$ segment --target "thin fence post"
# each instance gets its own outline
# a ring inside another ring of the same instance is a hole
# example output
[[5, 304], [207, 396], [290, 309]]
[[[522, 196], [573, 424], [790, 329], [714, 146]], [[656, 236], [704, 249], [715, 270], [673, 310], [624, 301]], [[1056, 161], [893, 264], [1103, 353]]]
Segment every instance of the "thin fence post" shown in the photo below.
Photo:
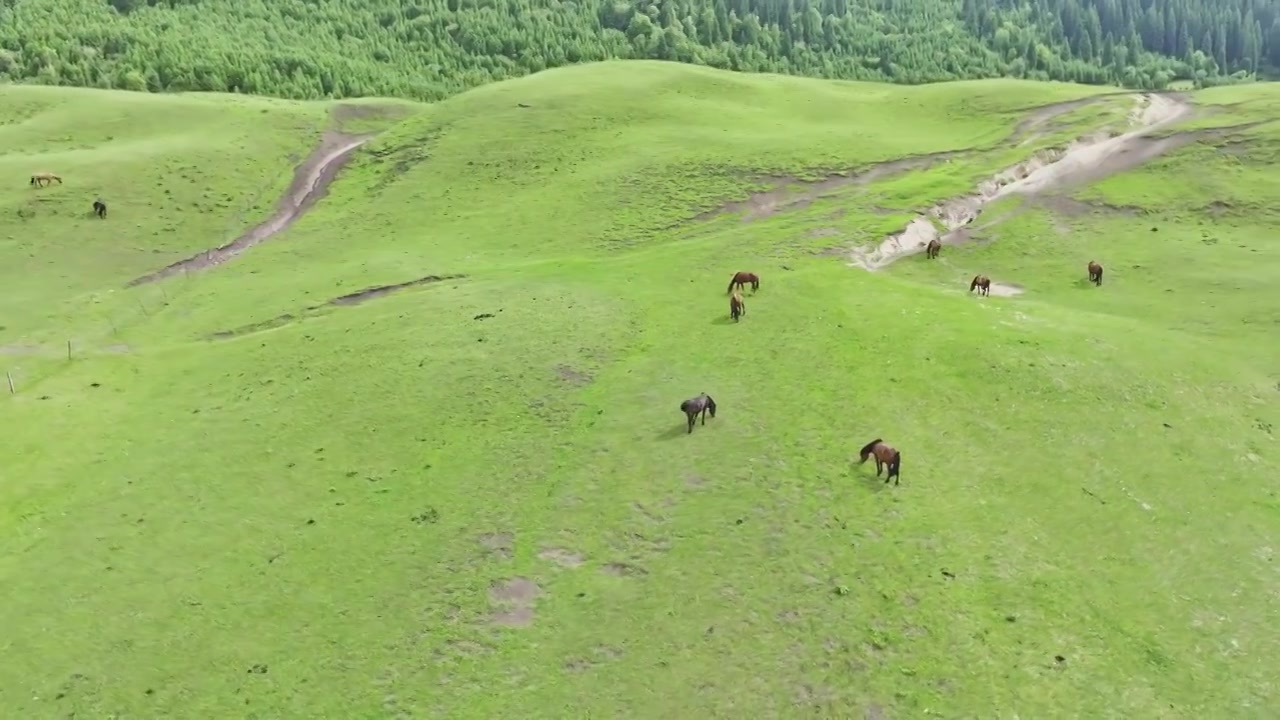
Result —
[[69, 338], [67, 341], [67, 356], [68, 360], [72, 360], [72, 342]]
[[8, 383], [9, 389], [11, 394], [15, 394], [15, 388], [13, 379], [10, 372], [6, 371], [6, 376]]

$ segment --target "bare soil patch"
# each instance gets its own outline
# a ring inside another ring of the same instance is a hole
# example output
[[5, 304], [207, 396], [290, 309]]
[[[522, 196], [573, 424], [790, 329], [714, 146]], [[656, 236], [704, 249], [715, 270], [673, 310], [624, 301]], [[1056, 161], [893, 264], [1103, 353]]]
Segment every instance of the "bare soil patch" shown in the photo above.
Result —
[[555, 371], [559, 379], [571, 385], [578, 386], [583, 386], [589, 384], [593, 377], [588, 373], [577, 370], [567, 365], [556, 365]]
[[602, 566], [602, 571], [610, 575], [621, 577], [629, 577], [647, 575], [648, 571], [638, 566], [625, 563], [617, 562], [612, 562]]
[[1115, 205], [1102, 202], [1085, 200], [1064, 195], [1051, 194], [1038, 197], [1034, 199], [1034, 204], [1045, 208], [1056, 214], [1065, 217], [1079, 217], [1093, 215], [1114, 215], [1130, 217], [1136, 217], [1146, 214], [1145, 210], [1136, 206]]
[[746, 222], [767, 218], [787, 210], [800, 209], [823, 197], [834, 194], [845, 187], [861, 187], [885, 177], [910, 171], [927, 169], [937, 163], [962, 154], [962, 151], [946, 151], [876, 163], [859, 170], [834, 173], [819, 181], [806, 181], [792, 176], [769, 176], [760, 179], [772, 187], [767, 190], [752, 193], [745, 199], [726, 203], [719, 208], [701, 213], [693, 220], [702, 221], [728, 214], [745, 213], [741, 221]]
[[327, 306], [348, 306], [355, 305], [412, 287], [449, 280], [466, 278], [465, 273], [439, 276], [432, 275], [401, 283], [371, 287], [360, 291], [332, 298], [324, 304], [309, 306], [296, 313], [286, 313], [267, 320], [248, 324], [227, 330], [218, 331], [209, 335], [209, 339], [229, 339], [284, 326], [315, 314]]
[[1186, 132], [1150, 138], [1150, 133], [1191, 116], [1194, 109], [1186, 99], [1177, 94], [1143, 94], [1136, 97], [1131, 120], [1138, 128], [1116, 136], [1103, 132], [1080, 139], [1065, 148], [1040, 151], [1028, 160], [1003, 170], [979, 185], [975, 193], [951, 199], [938, 204], [912, 219], [904, 230], [888, 237], [875, 246], [863, 246], [850, 251], [850, 264], [869, 270], [879, 269], [900, 258], [922, 252], [932, 239], [941, 239], [944, 244], [961, 239], [955, 234], [977, 219], [986, 204], [1012, 194], [1036, 197], [1064, 188], [1100, 180], [1111, 175], [1134, 168], [1158, 156], [1193, 142], [1203, 136], [1203, 132]]
[[448, 280], [465, 278], [465, 275], [457, 274], [439, 276], [431, 275], [400, 283], [370, 287], [359, 291], [334, 298], [327, 302], [331, 305], [355, 305], [393, 293], [408, 288]]
[[510, 559], [513, 554], [514, 536], [510, 533], [505, 532], [501, 533], [493, 533], [482, 535], [478, 538], [478, 542], [485, 551], [486, 555], [503, 559]]
[[573, 551], [561, 548], [545, 548], [539, 552], [538, 557], [541, 559], [550, 561], [567, 568], [576, 568], [581, 566], [585, 561], [582, 555]]
[[294, 178], [284, 197], [278, 203], [277, 210], [269, 219], [245, 232], [230, 243], [171, 264], [161, 269], [130, 281], [126, 286], [134, 286], [159, 280], [181, 273], [201, 270], [221, 264], [239, 255], [292, 225], [307, 210], [326, 194], [341, 167], [352, 158], [355, 150], [372, 138], [372, 134], [354, 135], [332, 131], [324, 133], [319, 147], [295, 169]]
[[522, 577], [517, 577], [495, 583], [490, 588], [490, 601], [495, 606], [492, 618], [494, 624], [511, 627], [522, 627], [530, 625], [535, 617], [533, 608], [535, 601], [541, 594], [541, 589], [534, 581]]
[[337, 127], [343, 130], [348, 124], [357, 123], [367, 120], [393, 122], [413, 115], [415, 111], [411, 106], [392, 104], [355, 103], [344, 103], [333, 106], [331, 115]]
[[989, 289], [990, 295], [1001, 297], [1011, 297], [1022, 294], [1025, 290], [1021, 286], [1014, 284], [991, 281]]
[[1029, 112], [1015, 127], [1008, 142], [1025, 145], [1043, 136], [1050, 126], [1052, 121], [1058, 117], [1079, 108], [1102, 101], [1121, 93], [1107, 93], [1070, 101], [1066, 101], [1038, 107]]

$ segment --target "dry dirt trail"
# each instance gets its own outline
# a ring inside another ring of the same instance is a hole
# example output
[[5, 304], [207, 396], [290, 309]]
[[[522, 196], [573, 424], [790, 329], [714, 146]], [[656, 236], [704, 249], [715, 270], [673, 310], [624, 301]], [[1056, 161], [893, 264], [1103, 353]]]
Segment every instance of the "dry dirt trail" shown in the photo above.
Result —
[[361, 145], [373, 138], [374, 134], [357, 135], [330, 131], [323, 134], [321, 144], [295, 169], [294, 177], [287, 192], [278, 203], [276, 212], [267, 220], [245, 232], [231, 242], [211, 250], [205, 251], [130, 281], [126, 286], [134, 286], [159, 280], [181, 273], [213, 267], [227, 261], [289, 227], [323, 196], [341, 168]]
[[[941, 202], [916, 217], [902, 230], [873, 245], [864, 245], [850, 251], [850, 265], [874, 271], [904, 257], [922, 252], [931, 240], [939, 238], [945, 243], [963, 240], [966, 227], [977, 218], [984, 206], [997, 199], [1013, 194], [1036, 196], [1071, 186], [1092, 182], [1136, 167], [1158, 156], [1196, 140], [1195, 134], [1185, 133], [1158, 138], [1147, 137], [1150, 133], [1192, 116], [1195, 108], [1184, 98], [1175, 94], [1142, 94], [1134, 96], [1135, 106], [1128, 117], [1132, 130], [1113, 137], [1104, 130], [1073, 142], [1065, 148], [1038, 152], [1032, 158], [1001, 171], [979, 184], [974, 193]], [[997, 291], [993, 282], [992, 294], [1015, 294]]]

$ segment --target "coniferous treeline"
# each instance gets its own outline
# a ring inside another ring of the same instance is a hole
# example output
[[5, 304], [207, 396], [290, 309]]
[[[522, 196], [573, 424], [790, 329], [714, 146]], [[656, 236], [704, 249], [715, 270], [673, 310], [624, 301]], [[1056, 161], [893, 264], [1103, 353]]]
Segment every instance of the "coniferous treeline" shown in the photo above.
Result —
[[730, 69], [910, 83], [1005, 76], [1159, 88], [1179, 79], [1206, 85], [1243, 78], [1280, 65], [1280, 0], [585, 0], [561, 2], [557, 0], [0, 0], [0, 79], [51, 84], [157, 91], [228, 91], [298, 98], [389, 96], [434, 100], [481, 84], [571, 63], [614, 58], [666, 59]]

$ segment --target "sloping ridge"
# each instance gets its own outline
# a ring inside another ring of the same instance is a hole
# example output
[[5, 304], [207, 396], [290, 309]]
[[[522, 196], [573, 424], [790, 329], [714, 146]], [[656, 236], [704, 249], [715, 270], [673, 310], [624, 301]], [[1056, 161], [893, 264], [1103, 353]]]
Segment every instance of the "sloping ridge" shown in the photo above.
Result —
[[1198, 132], [1179, 133], [1159, 138], [1147, 137], [1154, 131], [1190, 117], [1195, 109], [1185, 97], [1170, 93], [1150, 93], [1134, 96], [1136, 104], [1129, 121], [1136, 128], [1114, 137], [1103, 131], [1076, 141], [1065, 148], [1038, 152], [1030, 159], [1003, 170], [979, 184], [974, 193], [944, 201], [912, 219], [902, 231], [889, 236], [874, 246], [861, 246], [850, 251], [850, 265], [874, 271], [906, 256], [923, 252], [930, 241], [938, 238], [943, 242], [959, 238], [965, 227], [978, 217], [984, 206], [997, 199], [1014, 194], [1034, 196], [1069, 186], [1093, 182], [1136, 167], [1160, 155], [1199, 139]]
[[289, 227], [323, 196], [341, 168], [361, 145], [373, 138], [374, 134], [352, 134], [330, 131], [325, 133], [319, 146], [295, 169], [294, 178], [288, 190], [278, 203], [276, 212], [265, 221], [245, 232], [228, 244], [202, 252], [130, 281], [126, 286], [131, 287], [160, 280], [181, 273], [205, 269], [226, 262]]

